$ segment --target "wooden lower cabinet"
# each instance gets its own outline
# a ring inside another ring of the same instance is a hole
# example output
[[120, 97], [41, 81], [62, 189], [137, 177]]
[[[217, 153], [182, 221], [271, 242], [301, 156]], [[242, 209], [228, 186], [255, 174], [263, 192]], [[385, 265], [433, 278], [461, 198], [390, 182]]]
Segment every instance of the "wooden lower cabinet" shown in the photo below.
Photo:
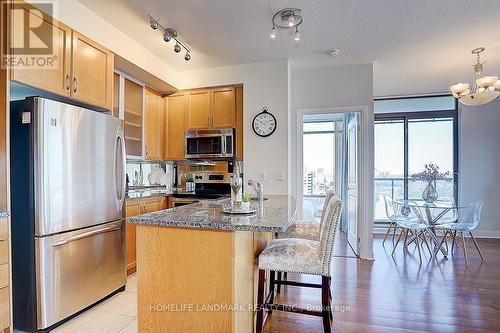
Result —
[[10, 284], [9, 274], [9, 252], [8, 229], [6, 229], [8, 218], [1, 218], [0, 221], [0, 331], [6, 329], [7, 333], [10, 326], [10, 292], [9, 288]]
[[[160, 197], [158, 198], [128, 200], [126, 204], [126, 216], [127, 218], [143, 214], [154, 212], [168, 208], [170, 197]], [[126, 241], [126, 261], [127, 275], [133, 274], [136, 270], [136, 225], [132, 223], [126, 223], [125, 231], [126, 235], [125, 237]]]
[[10, 295], [10, 291], [8, 287], [3, 287], [5, 288], [0, 289], [0, 329], [7, 329], [6, 332], [10, 331], [6, 328], [10, 327], [10, 300], [9, 302]]

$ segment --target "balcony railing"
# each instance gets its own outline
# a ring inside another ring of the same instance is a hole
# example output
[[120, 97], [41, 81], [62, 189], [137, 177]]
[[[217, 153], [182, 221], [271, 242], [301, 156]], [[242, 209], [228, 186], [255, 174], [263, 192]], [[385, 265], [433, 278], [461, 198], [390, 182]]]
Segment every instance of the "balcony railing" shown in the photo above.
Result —
[[[404, 199], [404, 189], [405, 177], [376, 177], [374, 180], [374, 205], [375, 209], [374, 216], [375, 222], [387, 222], [388, 220], [385, 210], [385, 206], [383, 196], [388, 195], [395, 199]], [[440, 180], [436, 182], [436, 190], [438, 193], [440, 199], [449, 200], [453, 200], [454, 196], [454, 185], [453, 178], [449, 178], [445, 180]], [[409, 179], [408, 184], [408, 200], [421, 200], [421, 195], [427, 185], [426, 182]]]

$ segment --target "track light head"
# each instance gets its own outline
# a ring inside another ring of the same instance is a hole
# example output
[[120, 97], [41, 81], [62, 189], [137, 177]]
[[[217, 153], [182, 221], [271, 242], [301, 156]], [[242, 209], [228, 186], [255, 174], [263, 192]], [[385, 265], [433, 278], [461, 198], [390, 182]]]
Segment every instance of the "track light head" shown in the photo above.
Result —
[[151, 16], [150, 19], [150, 25], [153, 30], [157, 30], [159, 26], [159, 25], [158, 21], [154, 19]]
[[300, 34], [297, 26], [295, 32], [294, 36], [294, 40], [296, 41], [300, 41]]
[[271, 31], [270, 36], [271, 39], [275, 39], [276, 37], [276, 29], [274, 25]]
[[163, 35], [163, 38], [165, 42], [169, 42], [170, 41], [172, 37], [169, 32], [165, 32]]
[[191, 59], [191, 56], [189, 52], [186, 52], [186, 54], [184, 58], [187, 62], [188, 61]]
[[178, 53], [181, 51], [181, 48], [179, 44], [177, 43], [174, 48], [174, 50], [177, 54]]

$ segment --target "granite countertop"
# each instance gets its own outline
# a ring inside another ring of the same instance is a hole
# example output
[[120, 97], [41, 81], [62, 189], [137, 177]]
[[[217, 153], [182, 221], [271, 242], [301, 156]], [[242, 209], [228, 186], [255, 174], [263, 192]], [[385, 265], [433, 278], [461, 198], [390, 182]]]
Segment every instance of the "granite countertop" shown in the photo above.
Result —
[[10, 216], [9, 212], [5, 211], [0, 211], [0, 218], [4, 218]]
[[296, 210], [296, 201], [292, 196], [284, 195], [268, 195], [269, 200], [264, 201], [263, 206], [259, 206], [259, 202], [252, 202], [257, 208], [257, 213], [250, 215], [237, 215], [225, 214], [222, 210], [223, 205], [229, 202], [230, 199], [206, 200], [201, 202], [137, 216], [129, 218], [127, 222], [138, 224], [156, 225], [168, 227], [193, 228], [232, 231], [275, 232], [284, 232], [295, 218]]

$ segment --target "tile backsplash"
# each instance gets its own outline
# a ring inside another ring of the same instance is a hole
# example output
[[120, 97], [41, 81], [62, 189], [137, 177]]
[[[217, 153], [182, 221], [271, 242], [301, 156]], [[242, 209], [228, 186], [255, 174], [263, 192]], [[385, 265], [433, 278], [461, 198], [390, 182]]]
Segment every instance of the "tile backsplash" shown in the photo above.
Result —
[[[164, 163], [160, 163], [156, 162], [154, 163], [143, 161], [127, 161], [126, 168], [127, 177], [128, 183], [128, 188], [135, 187], [159, 187], [166, 188], [168, 191], [172, 188], [174, 176], [173, 168], [173, 164]], [[162, 172], [155, 172], [160, 175], [164, 172], [166, 175], [166, 185], [160, 185], [159, 177], [151, 183], [150, 181], [151, 177], [150, 176], [152, 172], [158, 169], [158, 168], [162, 168]]]

